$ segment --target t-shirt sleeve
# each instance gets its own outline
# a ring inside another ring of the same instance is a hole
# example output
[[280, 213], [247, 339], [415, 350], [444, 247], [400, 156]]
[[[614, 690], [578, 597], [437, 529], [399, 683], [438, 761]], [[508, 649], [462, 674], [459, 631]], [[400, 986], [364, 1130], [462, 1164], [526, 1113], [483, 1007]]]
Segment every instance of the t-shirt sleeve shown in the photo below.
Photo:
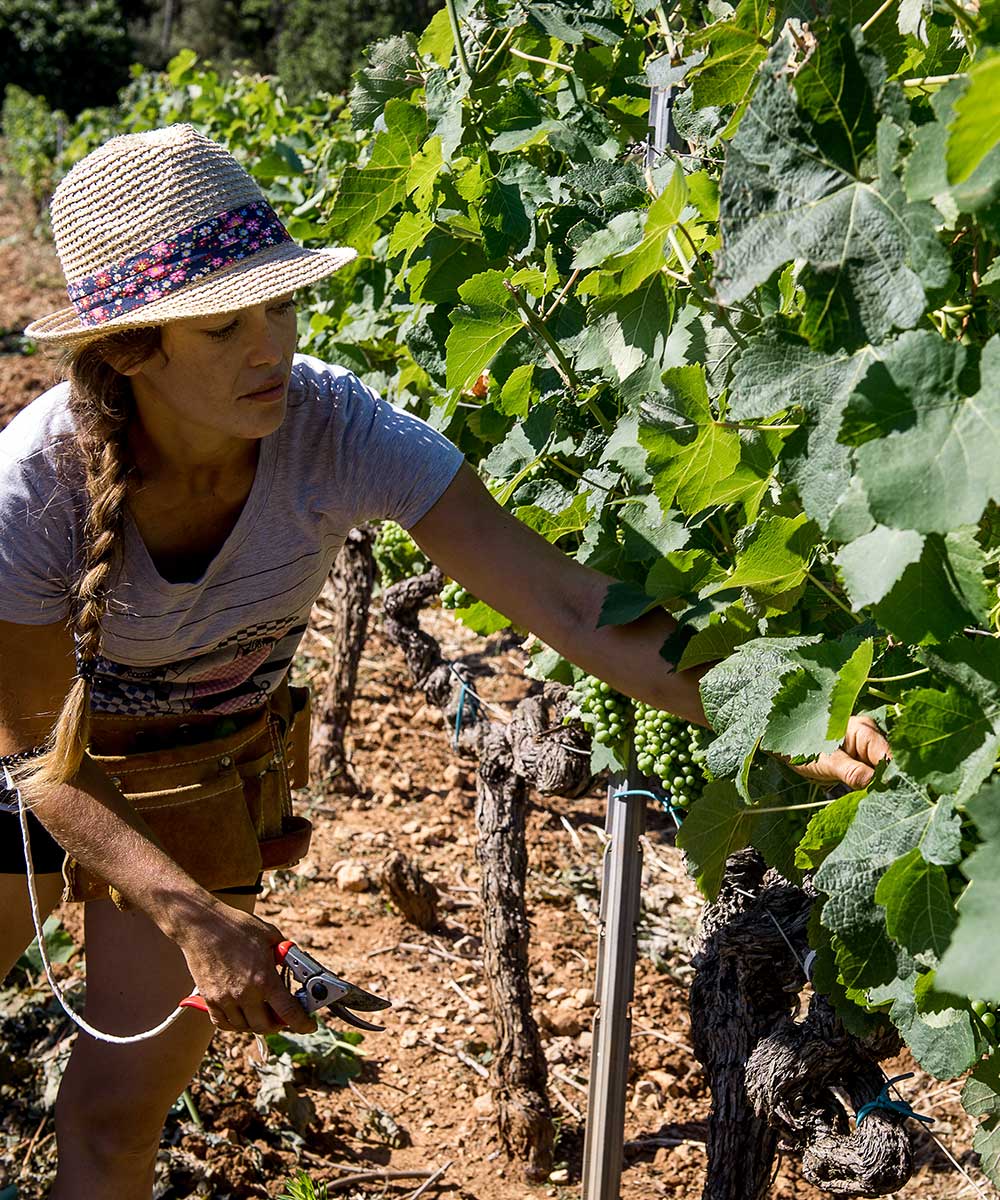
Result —
[[23, 463], [6, 461], [0, 455], [0, 620], [37, 626], [68, 619], [71, 604], [70, 581], [73, 556], [73, 524], [70, 509], [54, 495], [46, 502], [33, 484]]
[[357, 523], [384, 518], [393, 520], [407, 530], [419, 521], [438, 500], [457, 473], [465, 457], [454, 444], [419, 417], [391, 406], [352, 374], [344, 379], [342, 419], [337, 422], [339, 444], [334, 448], [341, 481], [351, 495]]

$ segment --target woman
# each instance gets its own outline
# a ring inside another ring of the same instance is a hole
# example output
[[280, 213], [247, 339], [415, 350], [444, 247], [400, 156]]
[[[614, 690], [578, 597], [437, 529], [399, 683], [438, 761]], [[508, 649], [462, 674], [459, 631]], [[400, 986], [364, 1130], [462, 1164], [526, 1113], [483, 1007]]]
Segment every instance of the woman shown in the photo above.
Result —
[[[660, 611], [624, 627], [595, 628], [608, 578], [574, 562], [500, 510], [453, 445], [422, 422], [383, 403], [345, 370], [296, 353], [294, 293], [352, 260], [353, 250], [306, 251], [292, 242], [254, 182], [220, 146], [184, 125], [112, 139], [75, 166], [52, 197], [52, 223], [72, 305], [29, 326], [28, 336], [62, 348], [65, 379], [18, 415], [0, 436], [0, 750], [33, 810], [32, 847], [43, 914], [60, 898], [64, 848], [76, 873], [106, 881], [118, 904], [101, 899], [86, 904], [87, 1019], [100, 1030], [126, 1035], [155, 1025], [197, 984], [212, 1019], [188, 1011], [157, 1039], [118, 1047], [79, 1036], [62, 1083], [56, 1113], [60, 1165], [53, 1198], [140, 1200], [149, 1194], [164, 1114], [198, 1067], [214, 1028], [258, 1032], [315, 1027], [280, 982], [272, 961], [282, 932], [252, 915], [259, 859], [228, 846], [228, 822], [218, 820], [205, 845], [166, 849], [171, 822], [152, 828], [109, 763], [145, 761], [204, 761], [201, 748], [268, 726], [312, 603], [349, 528], [365, 519], [393, 517], [446, 573], [586, 669], [648, 703], [703, 722], [696, 675], [671, 671], [658, 652], [674, 622]], [[9, 791], [0, 821], [0, 978], [33, 936], [18, 819]], [[863, 783], [886, 748], [873, 726], [856, 720], [843, 750], [808, 768], [815, 777]], [[209, 861], [187, 871], [181, 863], [201, 848]]]

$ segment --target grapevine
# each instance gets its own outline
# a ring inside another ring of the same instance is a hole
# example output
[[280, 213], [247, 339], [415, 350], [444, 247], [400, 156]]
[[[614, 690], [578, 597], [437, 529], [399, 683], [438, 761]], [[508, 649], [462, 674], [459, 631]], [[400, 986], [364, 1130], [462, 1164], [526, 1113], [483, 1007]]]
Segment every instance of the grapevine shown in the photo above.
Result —
[[626, 757], [633, 724], [633, 706], [631, 700], [614, 690], [609, 684], [591, 676], [585, 676], [578, 684], [573, 694], [584, 722], [593, 730], [593, 740], [600, 745], [609, 747]]
[[640, 702], [636, 704], [634, 741], [637, 765], [644, 774], [656, 776], [676, 807], [687, 810], [699, 797], [709, 776], [706, 771], [707, 746], [711, 735], [704, 729], [690, 724], [672, 714], [654, 709]]
[[374, 542], [373, 551], [383, 589], [403, 579], [420, 575], [428, 570], [429, 563], [409, 534], [393, 521], [385, 521], [382, 526]]
[[475, 599], [462, 585], [455, 581], [449, 581], [443, 587], [440, 594], [442, 607], [448, 610], [454, 610], [471, 606], [476, 603]]
[[[713, 6], [470, 2], [452, 27], [442, 9], [421, 38], [382, 43], [355, 80], [349, 124], [328, 100], [296, 109], [268, 84], [222, 81], [186, 55], [130, 86], [117, 124], [131, 130], [191, 119], [258, 171], [294, 237], [356, 246], [359, 258], [320, 287], [301, 328], [301, 350], [355, 368], [394, 402], [419, 413], [458, 444], [502, 506], [579, 562], [613, 576], [600, 623], [625, 624], [659, 605], [678, 622], [664, 660], [706, 672], [700, 688], [713, 740], [638, 706], [634, 715], [638, 765], [692, 807], [678, 838], [708, 898], [718, 894], [727, 854], [752, 847], [778, 872], [808, 871], [820, 899], [810, 931], [816, 971], [846, 1023], [893, 1022], [917, 1060], [941, 1079], [972, 1073], [965, 1103], [986, 1121], [976, 1138], [986, 1171], [1000, 1183], [1000, 1064], [987, 1016], [1000, 1001], [1000, 958], [991, 955], [1000, 850], [1000, 521], [1000, 222], [1000, 90], [994, 84], [1000, 34], [985, 5], [872, 5], [851, 25], [848, 6], [816, 7], [806, 28], [774, 4], [739, 4], [712, 21]], [[887, 730], [894, 756], [859, 795], [827, 801], [780, 765], [835, 751], [852, 712], [869, 712]], [[579, 687], [581, 714], [594, 731], [596, 763], [618, 770], [628, 761], [633, 717], [629, 700], [590, 680]], [[70, 130], [61, 160], [39, 165], [45, 122], [23, 109], [14, 146], [48, 187], [80, 153], [115, 132], [93, 115]], [[647, 149], [650, 91], [670, 92], [672, 137]], [[575, 669], [545, 647], [535, 655], [540, 675], [568, 682]], [[409, 557], [387, 578], [403, 578], [418, 569]]]

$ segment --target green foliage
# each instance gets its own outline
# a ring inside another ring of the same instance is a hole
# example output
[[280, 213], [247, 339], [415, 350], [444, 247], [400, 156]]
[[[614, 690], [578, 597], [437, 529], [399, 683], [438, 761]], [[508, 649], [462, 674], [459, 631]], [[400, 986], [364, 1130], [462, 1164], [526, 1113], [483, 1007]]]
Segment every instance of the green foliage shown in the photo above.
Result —
[[[275, 82], [221, 77], [178, 55], [165, 76], [135, 78], [116, 118], [123, 129], [188, 119], [228, 144], [254, 170], [296, 237], [349, 241], [363, 252], [304, 304], [300, 348], [352, 367], [395, 403], [418, 412], [459, 445], [506, 509], [579, 561], [614, 576], [600, 622], [621, 623], [661, 606], [679, 623], [662, 654], [680, 667], [716, 663], [701, 683], [705, 710], [717, 735], [705, 752], [710, 781], [683, 823], [680, 840], [705, 891], [717, 889], [728, 853], [751, 844], [791, 879], [811, 870], [820, 898], [811, 928], [817, 983], [855, 1030], [889, 1016], [929, 1071], [959, 1075], [995, 1045], [972, 1001], [1000, 1002], [1000, 978], [982, 949], [991, 943], [1000, 868], [995, 768], [1000, 747], [1000, 492], [996, 330], [1000, 325], [1000, 152], [993, 145], [994, 63], [1000, 40], [989, 11], [888, 9], [865, 32], [842, 6], [799, 27], [761, 0], [744, 0], [706, 27], [698, 5], [672, 8], [668, 41], [659, 7], [612, 0], [586, 6], [469, 0], [461, 6], [461, 56], [440, 12], [422, 34], [380, 42], [354, 80], [349, 113], [322, 95], [295, 106]], [[862, 792], [832, 802], [764, 750], [805, 761], [837, 745], [852, 711], [868, 711], [887, 729], [897, 755]], [[632, 146], [646, 137], [650, 83], [676, 87], [675, 124], [686, 146], [644, 168]], [[995, 1129], [1000, 1097], [992, 1058], [967, 1090], [988, 1169], [1000, 1180]], [[608, 766], [622, 762], [626, 713], [599, 746]], [[535, 657], [535, 673], [567, 680], [569, 665], [544, 647]], [[110, 131], [93, 117], [66, 153], [77, 156]], [[482, 601], [460, 610], [486, 630], [506, 623]]]
[[0, 0], [0, 90], [12, 83], [33, 94], [45, 97], [49, 105], [66, 111], [72, 116], [86, 107], [113, 102], [119, 89], [128, 81], [132, 50], [119, 0]]
[[296, 1177], [287, 1181], [280, 1200], [328, 1200], [328, 1189], [324, 1183], [316, 1184], [305, 1171], [300, 1171]]
[[427, 571], [430, 565], [412, 538], [396, 522], [384, 521], [375, 540], [373, 551], [381, 585], [384, 589], [403, 579], [418, 576]]

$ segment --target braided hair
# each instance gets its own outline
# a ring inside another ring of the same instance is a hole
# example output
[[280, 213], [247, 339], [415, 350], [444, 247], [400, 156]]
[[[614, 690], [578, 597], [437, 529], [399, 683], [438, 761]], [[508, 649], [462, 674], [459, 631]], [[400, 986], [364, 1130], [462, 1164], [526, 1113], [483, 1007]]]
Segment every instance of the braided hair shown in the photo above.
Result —
[[130, 381], [118, 370], [138, 366], [161, 349], [161, 326], [124, 331], [61, 352], [57, 363], [70, 386], [69, 407], [77, 434], [69, 449], [69, 466], [79, 481], [81, 468], [87, 496], [87, 509], [83, 527], [83, 564], [72, 585], [70, 625], [76, 646], [77, 675], [50, 732], [45, 752], [18, 769], [18, 782], [29, 786], [35, 797], [73, 778], [81, 765], [89, 738], [91, 683], [101, 648], [101, 622], [121, 561], [122, 536], [131, 480], [136, 470], [129, 451], [128, 433], [135, 406]]

